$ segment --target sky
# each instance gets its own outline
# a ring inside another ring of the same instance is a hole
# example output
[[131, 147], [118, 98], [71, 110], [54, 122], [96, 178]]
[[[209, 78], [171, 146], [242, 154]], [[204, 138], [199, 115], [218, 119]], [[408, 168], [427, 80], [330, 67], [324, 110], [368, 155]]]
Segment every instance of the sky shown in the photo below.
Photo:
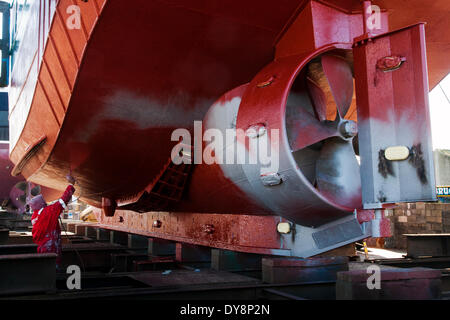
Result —
[[431, 124], [433, 144], [433, 149], [450, 149], [450, 85], [450, 74], [449, 74], [430, 92], [429, 96], [430, 106]]

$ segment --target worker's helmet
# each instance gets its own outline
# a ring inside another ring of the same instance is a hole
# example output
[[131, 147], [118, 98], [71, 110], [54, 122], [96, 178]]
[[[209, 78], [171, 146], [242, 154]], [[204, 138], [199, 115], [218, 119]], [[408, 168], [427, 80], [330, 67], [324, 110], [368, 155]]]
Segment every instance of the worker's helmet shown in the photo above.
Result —
[[41, 194], [38, 194], [40, 195], [33, 197], [28, 203], [30, 207], [33, 211], [41, 210], [40, 209], [45, 207], [47, 205], [45, 201], [45, 200]]

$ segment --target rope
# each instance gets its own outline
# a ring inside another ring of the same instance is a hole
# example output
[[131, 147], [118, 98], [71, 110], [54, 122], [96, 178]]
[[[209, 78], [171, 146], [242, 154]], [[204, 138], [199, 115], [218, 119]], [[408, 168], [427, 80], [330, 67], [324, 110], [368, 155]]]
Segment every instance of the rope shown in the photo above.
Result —
[[72, 241], [68, 235], [61, 218], [61, 216], [59, 216], [59, 220], [62, 227], [65, 233], [66, 237], [69, 241], [71, 243], [72, 247], [76, 253], [78, 258], [81, 263], [83, 272], [86, 272], [84, 262], [80, 254], [77, 249], [72, 245], [74, 245]]

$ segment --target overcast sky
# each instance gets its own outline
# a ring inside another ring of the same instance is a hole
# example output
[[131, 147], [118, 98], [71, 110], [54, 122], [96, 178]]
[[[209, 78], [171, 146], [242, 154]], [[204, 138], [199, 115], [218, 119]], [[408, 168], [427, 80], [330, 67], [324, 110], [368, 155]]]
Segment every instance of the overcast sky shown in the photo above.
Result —
[[433, 142], [433, 149], [450, 149], [450, 77], [450, 73], [441, 81], [440, 85], [438, 85], [429, 93], [431, 121]]

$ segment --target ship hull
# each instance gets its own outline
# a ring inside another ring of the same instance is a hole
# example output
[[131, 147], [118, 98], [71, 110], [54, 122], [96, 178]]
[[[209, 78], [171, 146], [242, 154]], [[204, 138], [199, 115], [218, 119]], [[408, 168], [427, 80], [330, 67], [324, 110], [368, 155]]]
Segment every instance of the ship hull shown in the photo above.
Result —
[[[359, 1], [301, 1], [297, 0], [229, 2], [217, 1], [159, 1], [135, 0], [131, 6], [129, 1], [96, 0], [87, 2], [63, 0], [58, 1], [41, 1], [32, 8], [37, 22], [23, 37], [32, 39], [33, 30], [40, 35], [30, 50], [22, 52], [23, 62], [13, 69], [13, 86], [10, 110], [12, 145], [10, 156], [15, 166], [13, 173], [22, 174], [32, 182], [63, 191], [66, 185], [65, 176], [70, 172], [77, 180], [77, 197], [97, 207], [114, 207], [98, 220], [117, 227], [125, 210], [119, 210], [114, 217], [105, 217], [114, 213], [115, 207], [137, 202], [165, 170], [173, 148], [178, 143], [170, 138], [174, 130], [184, 128], [193, 133], [194, 121], [203, 121], [210, 108], [223, 94], [252, 81], [265, 67], [286, 57], [299, 55], [308, 61], [332, 45], [334, 49], [350, 50], [355, 38], [364, 33]], [[261, 202], [247, 196], [213, 165], [194, 168], [181, 201], [166, 210], [188, 214], [232, 214], [268, 216], [272, 230], [284, 212], [276, 212]], [[428, 39], [431, 88], [450, 70], [450, 61], [442, 60], [438, 48], [442, 38], [437, 32], [446, 21], [439, 9], [449, 6], [442, 0], [431, 9], [420, 1], [414, 1], [415, 9], [409, 11], [390, 1], [380, 1], [381, 7], [395, 10], [383, 13], [385, 23], [389, 15], [390, 29], [417, 22], [417, 10], [427, 7], [430, 35]], [[314, 224], [335, 223], [352, 217], [352, 212], [330, 204], [325, 198], [317, 197], [326, 204], [326, 210], [339, 212], [339, 220], [328, 219]], [[81, 9], [81, 27], [73, 29], [67, 25], [71, 14], [66, 10], [75, 3]], [[130, 231], [139, 219], [136, 213], [126, 215], [131, 218], [126, 227]], [[360, 232], [358, 223], [358, 231], [346, 240], [350, 242], [368, 236]], [[327, 250], [337, 244], [318, 250], [305, 250], [298, 253], [310, 255]], [[153, 234], [146, 219], [139, 232]], [[237, 246], [230, 232], [223, 241]], [[179, 238], [196, 236], [169, 230]], [[307, 242], [311, 244], [313, 231], [310, 227], [304, 232], [310, 237]], [[224, 218], [223, 225], [230, 225], [235, 217]], [[307, 215], [308, 205], [306, 198], [302, 214]], [[304, 29], [313, 31], [302, 37]], [[313, 25], [310, 16], [320, 22]], [[305, 20], [298, 19], [305, 12]], [[150, 205], [147, 211], [156, 211]], [[314, 33], [317, 26], [321, 34]], [[186, 227], [183, 219], [180, 228]]]
[[[44, 13], [44, 27], [39, 27], [39, 41], [35, 45], [38, 54], [31, 65], [26, 84], [17, 80], [13, 84], [21, 94], [15, 93], [11, 100], [11, 122], [21, 114], [28, 115], [22, 125], [13, 123], [11, 159], [17, 166], [41, 138], [45, 137], [45, 143], [20, 171], [24, 176], [37, 183], [59, 190], [64, 190], [64, 177], [71, 169], [79, 181], [82, 198], [99, 207], [102, 197], [117, 199], [129, 197], [139, 193], [163, 168], [174, 144], [169, 137], [175, 128], [192, 128], [194, 120], [202, 120], [211, 104], [226, 91], [250, 81], [255, 74], [275, 57], [274, 46], [286, 27], [305, 4], [296, 0], [286, 0], [282, 3], [261, 5], [256, 2], [222, 4], [214, 1], [205, 6], [198, 3], [137, 1], [131, 9], [125, 1], [105, 1], [97, 0], [89, 3], [77, 2], [81, 9], [81, 29], [68, 31], [66, 23], [69, 17], [65, 9], [74, 3], [70, 1], [44, 1], [36, 9]], [[431, 87], [444, 76], [448, 68], [436, 53], [437, 36], [434, 28], [428, 37]], [[391, 27], [414, 21], [421, 4], [400, 16], [395, 4], [385, 1], [380, 5], [392, 9], [390, 21]], [[440, 12], [427, 10], [433, 28], [443, 24]], [[357, 2], [341, 6], [350, 12], [360, 8]], [[26, 72], [16, 67], [12, 77], [21, 78], [16, 74]], [[33, 77], [38, 78], [33, 88]]]

